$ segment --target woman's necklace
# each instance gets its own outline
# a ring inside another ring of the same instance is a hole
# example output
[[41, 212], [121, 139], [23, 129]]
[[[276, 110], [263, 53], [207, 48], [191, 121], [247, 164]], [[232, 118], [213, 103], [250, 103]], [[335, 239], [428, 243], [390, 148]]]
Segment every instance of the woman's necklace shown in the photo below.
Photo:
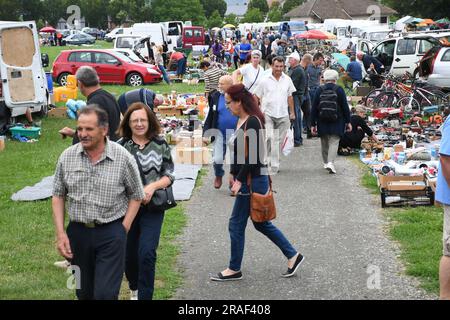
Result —
[[138, 145], [139, 150], [140, 150], [144, 149], [146, 145], [149, 141], [148, 139], [142, 140], [141, 140], [138, 138], [133, 137], [133, 142], [137, 145]]

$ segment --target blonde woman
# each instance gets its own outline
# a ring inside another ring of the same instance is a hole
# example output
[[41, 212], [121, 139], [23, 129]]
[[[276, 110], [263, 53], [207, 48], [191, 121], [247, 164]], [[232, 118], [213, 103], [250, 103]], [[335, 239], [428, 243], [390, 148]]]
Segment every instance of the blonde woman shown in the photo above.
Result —
[[165, 68], [164, 66], [164, 62], [162, 54], [163, 52], [163, 47], [160, 45], [154, 47], [153, 48], [155, 63], [163, 74], [163, 78], [166, 83], [170, 85], [171, 83]]

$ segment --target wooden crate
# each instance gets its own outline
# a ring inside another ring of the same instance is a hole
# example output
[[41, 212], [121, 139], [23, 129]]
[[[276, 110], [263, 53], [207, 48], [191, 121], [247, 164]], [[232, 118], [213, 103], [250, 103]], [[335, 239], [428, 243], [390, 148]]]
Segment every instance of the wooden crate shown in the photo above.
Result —
[[56, 107], [58, 108], [54, 108], [48, 111], [48, 117], [53, 118], [68, 118], [67, 113], [67, 108], [65, 107]]

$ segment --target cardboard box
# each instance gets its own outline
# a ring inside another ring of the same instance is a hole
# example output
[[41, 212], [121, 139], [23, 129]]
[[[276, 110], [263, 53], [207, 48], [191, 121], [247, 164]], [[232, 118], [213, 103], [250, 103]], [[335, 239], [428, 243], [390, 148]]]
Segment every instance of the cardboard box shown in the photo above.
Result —
[[67, 113], [67, 108], [65, 107], [56, 107], [58, 108], [54, 108], [48, 111], [48, 117], [53, 118], [68, 118]]
[[177, 137], [176, 139], [176, 143], [177, 147], [186, 148], [199, 148], [203, 147], [203, 140], [201, 136], [197, 136], [193, 137]]
[[380, 174], [378, 176], [378, 183], [380, 187], [381, 195], [381, 206], [384, 208], [390, 206], [403, 206], [407, 205], [412, 206], [430, 206], [434, 205], [434, 193], [428, 183], [428, 180], [423, 176], [416, 176], [412, 177], [408, 176], [384, 176]]
[[184, 109], [170, 106], [159, 106], [157, 110], [157, 111], [160, 115], [164, 117], [173, 116], [177, 117], [183, 115], [183, 110]]
[[390, 191], [419, 191], [426, 190], [428, 186], [427, 181], [424, 176], [385, 176], [378, 173], [378, 182], [380, 189], [384, 189]]
[[183, 147], [179, 147], [177, 146], [175, 150], [176, 154], [174, 162], [180, 164], [189, 164], [200, 165], [209, 164], [210, 160], [210, 153], [208, 148], [204, 147], [197, 148]]

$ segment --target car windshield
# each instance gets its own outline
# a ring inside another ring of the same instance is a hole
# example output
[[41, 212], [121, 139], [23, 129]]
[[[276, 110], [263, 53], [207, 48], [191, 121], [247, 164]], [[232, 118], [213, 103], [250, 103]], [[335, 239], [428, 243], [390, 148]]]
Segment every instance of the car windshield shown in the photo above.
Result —
[[129, 49], [133, 48], [133, 43], [134, 45], [135, 38], [129, 37], [119, 37], [118, 39], [117, 37], [116, 47], [119, 48], [129, 48]]
[[384, 32], [376, 32], [370, 33], [369, 38], [370, 41], [373, 42], [379, 42], [387, 38], [387, 37], [389, 33], [388, 31]]

